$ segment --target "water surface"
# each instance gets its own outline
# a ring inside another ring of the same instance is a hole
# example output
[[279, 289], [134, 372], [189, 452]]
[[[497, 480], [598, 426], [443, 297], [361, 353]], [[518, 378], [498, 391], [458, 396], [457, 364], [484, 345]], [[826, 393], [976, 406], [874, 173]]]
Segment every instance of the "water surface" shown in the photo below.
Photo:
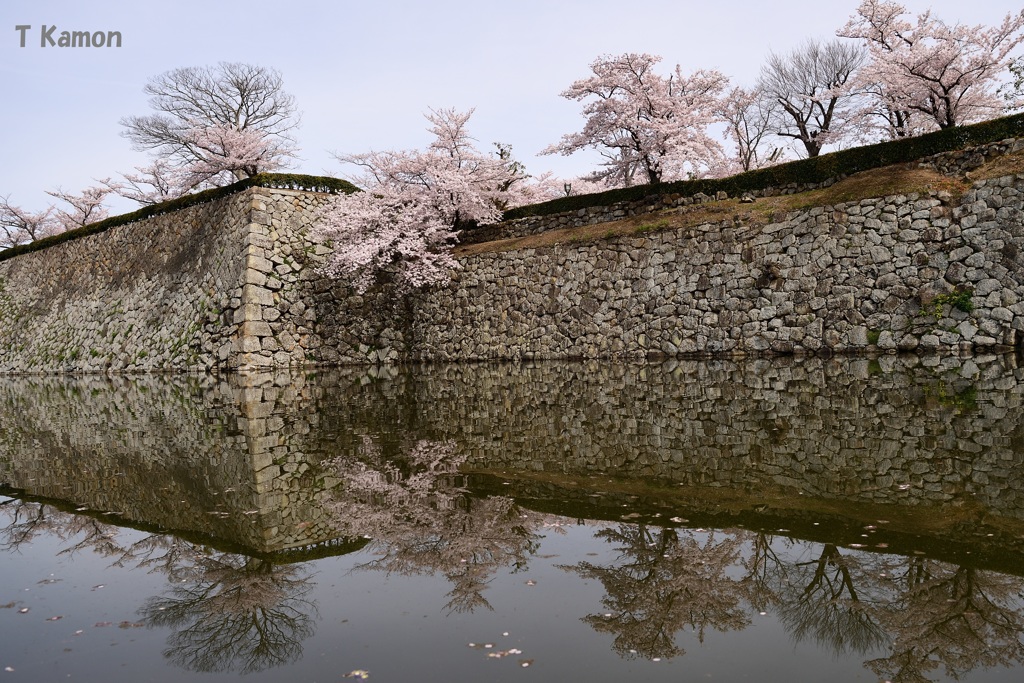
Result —
[[1011, 355], [970, 358], [792, 359], [645, 364], [559, 363], [362, 369], [227, 377], [23, 378], [0, 380], [0, 660], [10, 680], [283, 680], [570, 680], [1017, 681], [1024, 670], [1024, 373]]

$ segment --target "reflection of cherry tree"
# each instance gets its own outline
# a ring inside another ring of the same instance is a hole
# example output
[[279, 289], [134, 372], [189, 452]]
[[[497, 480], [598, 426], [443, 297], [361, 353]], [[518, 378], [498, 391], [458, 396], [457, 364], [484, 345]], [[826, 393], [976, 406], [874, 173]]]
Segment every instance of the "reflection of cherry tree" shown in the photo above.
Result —
[[363, 567], [406, 575], [442, 573], [453, 584], [447, 609], [458, 612], [471, 611], [478, 606], [491, 607], [482, 594], [495, 572], [502, 567], [525, 568], [529, 557], [538, 547], [540, 536], [536, 532], [544, 517], [523, 511], [510, 498], [495, 496], [482, 499], [469, 496], [458, 470], [466, 455], [457, 455], [453, 442], [420, 441], [394, 458], [388, 458], [371, 439], [366, 436], [354, 462], [346, 457], [334, 461], [344, 485], [333, 506], [342, 534], [372, 538], [368, 548], [377, 557]]
[[866, 663], [875, 673], [895, 682], [929, 681], [928, 672], [944, 667], [947, 676], [957, 680], [975, 668], [1005, 666], [1024, 662], [1024, 616], [1021, 612], [1022, 586], [1019, 578], [963, 567], [957, 567], [919, 558], [906, 558], [886, 572], [894, 581], [895, 599], [881, 611], [880, 618], [893, 640], [889, 655]]
[[837, 653], [852, 652], [863, 654], [885, 644], [886, 634], [876, 621], [876, 609], [885, 596], [878, 595], [880, 586], [861, 565], [863, 557], [855, 555], [843, 556], [836, 545], [824, 544], [817, 558], [793, 563], [788, 581], [779, 584], [777, 602], [781, 621], [797, 641], [812, 637], [819, 646], [830, 648]]
[[192, 578], [172, 586], [168, 595], [152, 598], [139, 610], [148, 626], [174, 628], [163, 655], [179, 666], [192, 671], [236, 671], [249, 673], [296, 661], [302, 654], [301, 642], [314, 632], [310, 613], [315, 613], [315, 605], [304, 598], [309, 589], [306, 576], [295, 565], [279, 565], [246, 556], [219, 553], [200, 557], [184, 571]]
[[301, 641], [313, 634], [312, 616], [316, 606], [303, 598], [309, 591], [308, 579], [296, 565], [281, 565], [239, 554], [219, 552], [170, 534], [146, 534], [134, 539], [120, 528], [86, 515], [68, 513], [50, 505], [13, 499], [0, 503], [0, 511], [8, 523], [0, 523], [0, 551], [15, 550], [43, 535], [55, 536], [63, 542], [62, 555], [90, 551], [112, 559], [112, 565], [164, 574], [172, 586], [168, 595], [151, 598], [139, 612], [148, 626], [173, 628], [165, 656], [178, 665], [194, 671], [237, 671], [248, 673], [297, 660], [302, 653]]
[[583, 618], [596, 630], [615, 634], [614, 649], [625, 656], [670, 657], [685, 654], [675, 643], [676, 632], [688, 627], [694, 629], [702, 643], [707, 628], [723, 631], [743, 629], [750, 621], [743, 605], [744, 589], [743, 583], [728, 575], [727, 570], [738, 563], [743, 539], [739, 534], [719, 537], [710, 532], [702, 544], [694, 532], [680, 533], [673, 529], [651, 529], [643, 524], [622, 524], [618, 528], [601, 530], [597, 534], [608, 542], [618, 544], [619, 561], [611, 566], [601, 566], [586, 562], [564, 568], [579, 574], [582, 578], [599, 580], [607, 591], [603, 603], [606, 613]]

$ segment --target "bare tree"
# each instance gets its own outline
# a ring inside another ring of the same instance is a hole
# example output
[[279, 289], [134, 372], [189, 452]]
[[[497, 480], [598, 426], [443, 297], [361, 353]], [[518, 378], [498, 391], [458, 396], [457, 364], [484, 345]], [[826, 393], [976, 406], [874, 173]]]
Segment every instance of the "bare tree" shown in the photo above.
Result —
[[776, 121], [777, 135], [798, 140], [803, 145], [808, 157], [818, 157], [823, 147], [851, 131], [843, 129], [852, 115], [851, 101], [856, 95], [851, 90], [852, 78], [865, 59], [863, 48], [839, 41], [822, 43], [815, 40], [810, 40], [803, 46], [784, 56], [772, 53], [762, 68], [759, 87], [778, 104]]
[[143, 90], [152, 97], [148, 102], [157, 113], [143, 116], [132, 116], [121, 119], [125, 135], [136, 149], [150, 151], [184, 169], [217, 161], [220, 156], [228, 158], [237, 153], [236, 148], [219, 150], [201, 143], [204, 131], [231, 131], [242, 136], [247, 145], [255, 139], [265, 141], [267, 149], [260, 152], [252, 163], [240, 163], [226, 170], [239, 180], [281, 163], [284, 159], [292, 155], [294, 140], [287, 134], [299, 124], [293, 97], [284, 91], [281, 75], [275, 70], [249, 64], [220, 62], [216, 67], [189, 67], [172, 70], [151, 79]]
[[765, 138], [771, 133], [776, 105], [775, 100], [757, 89], [748, 90], [740, 87], [735, 87], [722, 99], [720, 116], [726, 123], [726, 137], [731, 138], [736, 145], [736, 152], [734, 158], [730, 159], [720, 175], [724, 176], [753, 170], [776, 164], [782, 158], [784, 150], [778, 147], [765, 148]]

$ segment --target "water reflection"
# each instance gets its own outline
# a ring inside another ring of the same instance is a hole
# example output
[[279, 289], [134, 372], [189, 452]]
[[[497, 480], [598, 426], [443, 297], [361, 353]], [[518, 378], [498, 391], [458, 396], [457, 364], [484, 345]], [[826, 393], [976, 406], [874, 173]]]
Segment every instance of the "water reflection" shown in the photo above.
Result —
[[452, 585], [446, 608], [451, 612], [469, 612], [479, 607], [492, 608], [483, 594], [494, 572], [505, 567], [523, 568], [540, 543], [538, 529], [544, 522], [544, 516], [524, 510], [507, 496], [472, 497], [459, 472], [466, 454], [457, 454], [455, 441], [435, 442], [423, 440], [397, 453], [385, 455], [383, 448], [366, 435], [354, 457], [338, 457], [329, 461], [342, 483], [328, 507], [335, 516], [338, 531], [350, 537], [366, 536], [373, 559], [361, 567], [405, 575], [442, 573]]
[[60, 539], [62, 556], [89, 551], [109, 560], [111, 566], [124, 567], [165, 575], [169, 587], [164, 594], [150, 598], [137, 612], [141, 622], [121, 625], [170, 628], [165, 658], [186, 669], [199, 672], [230, 671], [249, 673], [300, 659], [303, 641], [313, 634], [317, 606], [305, 598], [310, 589], [308, 572], [300, 565], [281, 565], [264, 559], [216, 550], [169, 534], [126, 534], [121, 527], [100, 521], [89, 515], [70, 513], [52, 505], [14, 498], [0, 502], [0, 551], [19, 552], [42, 534]]
[[185, 669], [202, 672], [223, 671], [253, 672], [299, 660], [302, 653], [302, 641], [313, 635], [316, 606], [304, 597], [309, 592], [308, 577], [301, 567], [275, 564], [266, 560], [229, 554], [216, 554], [212, 556], [199, 556], [180, 569], [188, 576], [172, 586], [166, 594], [152, 598], [138, 611], [140, 616], [149, 627], [166, 627], [172, 630], [164, 656]]
[[356, 571], [394, 576], [439, 576], [447, 582], [443, 613], [467, 617], [496, 610], [492, 587], [546, 559], [541, 548], [569, 524], [594, 528], [590, 551], [556, 561], [563, 574], [601, 587], [603, 598], [575, 613], [624, 660], [681, 658], [712, 634], [734, 633], [774, 618], [792, 640], [858, 662], [886, 681], [923, 681], [1024, 664], [1024, 375], [1011, 356], [969, 359], [820, 359], [639, 365], [436, 366], [414, 369], [339, 370], [312, 377], [285, 373], [209, 379], [186, 377], [0, 379], [0, 494], [0, 552], [18, 552], [44, 536], [60, 539], [64, 554], [94, 553], [114, 566], [164, 574], [167, 588], [138, 606], [139, 623], [169, 631], [164, 657], [186, 670], [253, 672], [297, 662], [320, 617], [308, 560], [359, 551]]
[[694, 630], [702, 643], [707, 630], [727, 631], [744, 629], [750, 622], [749, 611], [742, 602], [744, 591], [743, 583], [727, 573], [728, 569], [739, 561], [742, 539], [737, 534], [681, 532], [674, 529], [652, 529], [643, 524], [626, 524], [597, 532], [596, 536], [617, 546], [619, 560], [609, 567], [585, 562], [566, 568], [579, 574], [582, 578], [599, 580], [607, 593], [601, 605], [607, 612], [589, 615], [584, 618], [595, 630], [615, 634], [614, 649], [626, 657], [667, 658], [686, 654], [677, 644], [677, 633], [684, 629]]

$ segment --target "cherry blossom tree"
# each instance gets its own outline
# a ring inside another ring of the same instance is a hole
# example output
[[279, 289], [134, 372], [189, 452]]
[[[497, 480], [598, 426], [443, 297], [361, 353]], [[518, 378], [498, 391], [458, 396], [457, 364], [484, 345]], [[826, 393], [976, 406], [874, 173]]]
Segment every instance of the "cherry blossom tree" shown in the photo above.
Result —
[[54, 220], [52, 215], [54, 210], [52, 206], [40, 212], [33, 212], [27, 211], [18, 206], [10, 204], [8, 196], [0, 197], [0, 248], [7, 248], [33, 241], [46, 237], [60, 231], [60, 225]]
[[358, 292], [363, 293], [387, 273], [394, 275], [396, 288], [404, 293], [433, 283], [446, 281], [449, 269], [458, 268], [448, 246], [458, 238], [450, 225], [439, 218], [433, 207], [421, 199], [373, 195], [369, 191], [334, 197], [318, 214], [315, 235], [334, 244], [334, 251], [323, 270], [328, 276], [350, 280]]
[[840, 36], [862, 40], [869, 50], [870, 61], [860, 75], [860, 80], [872, 84], [884, 111], [901, 116], [921, 114], [930, 127], [946, 128], [997, 116], [1004, 106], [994, 89], [1002, 72], [1009, 64], [1009, 53], [1024, 40], [1024, 11], [1007, 14], [1002, 23], [996, 27], [949, 25], [926, 11], [911, 21], [906, 18], [907, 10], [900, 4], [884, 0], [864, 0], [848, 23], [836, 33]]
[[492, 223], [500, 220], [502, 209], [516, 202], [527, 179], [521, 165], [513, 161], [509, 150], [489, 155], [478, 151], [466, 127], [473, 110], [461, 113], [449, 108], [428, 113], [427, 117], [434, 139], [426, 150], [388, 151], [336, 156], [339, 160], [360, 169], [351, 180], [368, 190], [364, 193], [336, 197], [319, 212], [317, 235], [336, 247], [324, 270], [328, 275], [352, 279], [358, 291], [366, 291], [382, 274], [390, 272], [401, 291], [447, 280], [449, 270], [459, 267], [449, 250], [457, 240], [456, 230], [467, 222]]
[[688, 76], [683, 74], [679, 66], [667, 77], [656, 74], [653, 69], [662, 58], [647, 54], [628, 53], [616, 56], [603, 55], [590, 64], [593, 75], [575, 82], [561, 95], [569, 100], [586, 101], [583, 110], [586, 122], [582, 131], [565, 135], [561, 141], [546, 148], [542, 153], [569, 155], [583, 149], [594, 148], [605, 158], [602, 169], [593, 174], [592, 179], [604, 181], [608, 186], [654, 183], [701, 175], [721, 158], [723, 152], [720, 144], [709, 135], [707, 128], [718, 119], [718, 100], [727, 85], [727, 78], [716, 70], [699, 70]]
[[192, 162], [176, 163], [166, 158], [156, 156], [150, 165], [135, 167], [136, 173], [123, 173], [123, 181], [106, 184], [112, 192], [144, 205], [155, 204], [179, 197], [192, 191], [225, 185], [261, 173], [272, 172], [286, 166], [286, 161], [295, 156], [295, 149], [288, 140], [252, 128], [239, 130], [223, 125], [196, 125], [182, 135], [182, 143], [188, 147], [193, 157]]
[[500, 220], [502, 207], [510, 202], [509, 191], [526, 179], [523, 167], [512, 159], [510, 148], [498, 146], [498, 154], [485, 154], [477, 149], [467, 129], [467, 123], [474, 110], [459, 112], [453, 109], [430, 110], [425, 117], [431, 125], [428, 130], [434, 137], [426, 150], [390, 151], [335, 155], [340, 162], [358, 167], [359, 173], [349, 178], [356, 184], [378, 195], [404, 199], [415, 198], [434, 209], [438, 218], [454, 229], [464, 222], [492, 223]]
[[103, 204], [107, 196], [119, 186], [108, 178], [99, 181], [100, 185], [88, 188], [77, 194], [67, 192], [59, 188], [46, 193], [67, 204], [67, 209], [51, 206], [40, 212], [30, 212], [10, 203], [9, 197], [0, 197], [0, 248], [7, 248], [34, 241], [102, 220], [109, 215]]
[[801, 143], [808, 157], [817, 157], [826, 145], [834, 143], [853, 132], [849, 122], [855, 117], [853, 77], [864, 61], [864, 53], [860, 48], [837, 41], [823, 43], [810, 39], [801, 47], [786, 55], [770, 54], [761, 72], [759, 88], [777, 104], [775, 120], [775, 134]]
[[100, 181], [100, 185], [87, 188], [78, 194], [72, 194], [59, 188], [53, 191], [47, 191], [48, 194], [68, 204], [70, 208], [66, 209], [57, 208], [55, 217], [61, 228], [58, 232], [75, 229], [105, 219], [108, 215], [108, 210], [102, 205], [106, 198], [112, 191], [112, 181], [108, 178]]
[[153, 152], [156, 158], [168, 161], [176, 168], [187, 169], [200, 175], [208, 174], [219, 165], [219, 169], [211, 178], [229, 174], [239, 179], [282, 166], [294, 153], [294, 142], [288, 133], [299, 124], [293, 97], [284, 91], [281, 75], [277, 71], [249, 64], [222, 62], [215, 67], [191, 67], [172, 70], [151, 79], [144, 89], [152, 98], [148, 101], [157, 114], [123, 117], [124, 134], [136, 149]]
[[135, 166], [136, 173], [122, 173], [122, 182], [111, 182], [105, 185], [114, 193], [143, 205], [151, 205], [174, 199], [185, 194], [191, 189], [183, 172], [165, 159], [156, 158], [149, 166]]
[[255, 128], [236, 128], [221, 124], [209, 125], [197, 124], [183, 136], [184, 143], [188, 146], [195, 158], [193, 162], [185, 165], [182, 170], [185, 184], [195, 187], [205, 184], [220, 185], [253, 176], [259, 173], [271, 172], [286, 166], [289, 160], [295, 156], [295, 149], [290, 141]]
[[1017, 57], [1009, 64], [1008, 69], [1010, 73], [1011, 82], [1003, 86], [999, 92], [1004, 97], [1007, 111], [1013, 111], [1024, 107], [1024, 57]]

